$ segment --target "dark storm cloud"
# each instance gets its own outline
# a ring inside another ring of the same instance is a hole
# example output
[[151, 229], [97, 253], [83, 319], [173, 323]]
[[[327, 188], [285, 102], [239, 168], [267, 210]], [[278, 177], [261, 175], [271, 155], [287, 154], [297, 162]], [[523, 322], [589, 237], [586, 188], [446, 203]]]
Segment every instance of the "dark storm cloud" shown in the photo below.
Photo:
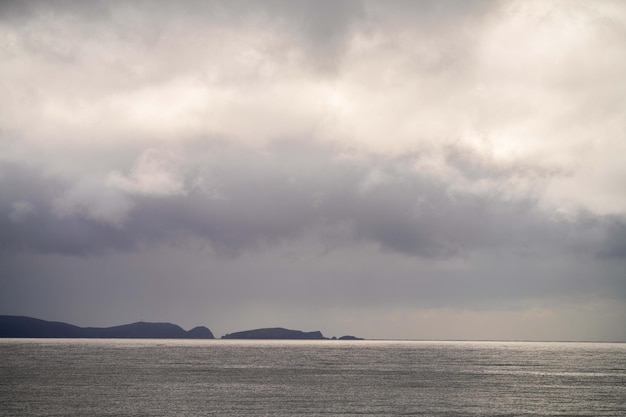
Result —
[[[71, 211], [59, 211], [57, 207], [73, 184], [45, 176], [35, 171], [9, 165], [3, 166], [1, 201], [4, 250], [21, 250], [81, 254], [111, 250], [124, 250], [144, 244], [152, 245], [178, 241], [191, 237], [203, 239], [218, 252], [233, 255], [312, 235], [326, 241], [328, 245], [348, 245], [352, 242], [364, 241], [376, 244], [383, 250], [428, 258], [443, 258], [467, 255], [475, 251], [506, 250], [539, 254], [547, 250], [561, 252], [588, 250], [600, 251], [595, 235], [606, 236], [608, 249], [601, 249], [608, 255], [619, 256], [623, 225], [596, 217], [592, 223], [563, 218], [541, 210], [534, 199], [502, 196], [493, 191], [479, 194], [456, 190], [449, 183], [419, 171], [408, 157], [377, 159], [337, 158], [337, 152], [323, 146], [302, 142], [276, 143], [262, 152], [231, 145], [198, 148], [185, 160], [182, 184], [184, 191], [165, 195], [136, 192], [109, 184], [100, 191], [127, 200], [128, 211], [122, 221], [112, 223], [92, 215], [82, 205]], [[319, 235], [318, 230], [336, 230], [332, 235]], [[459, 161], [456, 155], [451, 161], [458, 167]], [[159, 178], [161, 172], [145, 172]], [[505, 174], [514, 177], [517, 169]], [[530, 168], [526, 166], [522, 171], [525, 176]]]
[[67, 216], [56, 214], [52, 203], [68, 187], [64, 181], [41, 173], [34, 169], [21, 167], [14, 164], [0, 163], [0, 226], [0, 247], [5, 255], [22, 251], [30, 252], [59, 253], [77, 255], [84, 255], [114, 248], [118, 250], [129, 248], [134, 240], [131, 236], [114, 229], [111, 225], [76, 215]]

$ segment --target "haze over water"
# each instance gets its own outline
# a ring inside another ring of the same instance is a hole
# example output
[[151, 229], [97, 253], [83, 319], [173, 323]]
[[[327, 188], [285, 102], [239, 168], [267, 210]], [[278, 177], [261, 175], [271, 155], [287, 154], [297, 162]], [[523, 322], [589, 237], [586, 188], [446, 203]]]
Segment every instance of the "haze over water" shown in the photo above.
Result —
[[313, 341], [244, 341], [116, 340], [0, 339], [0, 416], [201, 416], [205, 415], [264, 416], [412, 415], [417, 416], [622, 416], [626, 414], [626, 344], [469, 342]]

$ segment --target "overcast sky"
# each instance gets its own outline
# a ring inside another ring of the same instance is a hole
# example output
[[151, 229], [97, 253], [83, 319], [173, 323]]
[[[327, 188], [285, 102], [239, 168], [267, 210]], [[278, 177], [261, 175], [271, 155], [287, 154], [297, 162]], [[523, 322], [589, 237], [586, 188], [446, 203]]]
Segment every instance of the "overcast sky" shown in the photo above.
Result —
[[217, 335], [260, 327], [285, 327], [337, 336], [352, 334], [368, 338], [450, 339], [626, 340], [626, 4], [622, 1], [130, 1], [1, 1], [0, 6], [0, 314], [24, 315], [88, 326], [108, 326], [140, 321], [169, 321], [187, 328], [204, 324]]

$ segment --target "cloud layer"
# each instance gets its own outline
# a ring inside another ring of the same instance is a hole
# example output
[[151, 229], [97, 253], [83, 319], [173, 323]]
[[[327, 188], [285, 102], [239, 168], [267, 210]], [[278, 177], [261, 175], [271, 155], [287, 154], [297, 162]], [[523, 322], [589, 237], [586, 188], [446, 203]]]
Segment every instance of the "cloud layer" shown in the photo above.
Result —
[[[433, 2], [305, 1], [223, 2], [25, 2], [2, 2], [0, 13], [0, 262], [3, 311], [73, 321], [75, 317], [91, 317], [90, 326], [135, 319], [134, 314], [240, 331], [236, 326], [304, 324], [357, 328], [370, 337], [550, 338], [550, 329], [559, 329], [554, 338], [626, 339], [619, 322], [624, 319], [626, 238], [625, 97], [623, 82], [626, 8], [619, 2]], [[227, 306], [238, 306], [228, 318], [217, 319]], [[496, 315], [517, 324], [519, 337]], [[107, 300], [116, 300], [115, 312], [107, 311]], [[44, 302], [42, 287], [56, 295]]]

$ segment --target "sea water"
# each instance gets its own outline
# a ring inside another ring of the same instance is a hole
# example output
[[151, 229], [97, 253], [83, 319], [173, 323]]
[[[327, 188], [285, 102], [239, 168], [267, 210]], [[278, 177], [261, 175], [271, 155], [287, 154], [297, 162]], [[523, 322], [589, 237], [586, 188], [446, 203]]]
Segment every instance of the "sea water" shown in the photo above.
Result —
[[246, 341], [224, 340], [191, 341], [169, 340], [100, 340], [0, 339], [0, 416], [352, 416], [626, 416], [626, 344], [557, 343], [334, 341]]

